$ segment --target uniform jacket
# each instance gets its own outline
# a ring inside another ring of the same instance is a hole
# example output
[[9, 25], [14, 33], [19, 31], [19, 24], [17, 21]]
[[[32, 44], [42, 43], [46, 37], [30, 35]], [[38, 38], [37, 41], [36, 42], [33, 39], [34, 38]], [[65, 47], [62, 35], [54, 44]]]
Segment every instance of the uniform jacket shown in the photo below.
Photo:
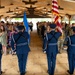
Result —
[[61, 33], [59, 32], [55, 32], [53, 29], [49, 34], [48, 32], [45, 38], [45, 41], [44, 50], [46, 50], [46, 53], [49, 54], [51, 53], [56, 54], [58, 53], [58, 44], [57, 46], [58, 39], [61, 35]]
[[[24, 32], [18, 32], [18, 33], [13, 35], [13, 37], [12, 37], [11, 46], [13, 50], [15, 49], [14, 45], [16, 40], [18, 41], [16, 42], [16, 52], [17, 54], [25, 54], [25, 53], [30, 51], [29, 45], [28, 45], [29, 34], [27, 32], [24, 31]], [[18, 39], [19, 36], [22, 36]], [[22, 34], [22, 35], [21, 34]], [[18, 39], [18, 40], [17, 39]]]
[[68, 46], [67, 50], [69, 54], [70, 53], [75, 54], [75, 34], [70, 36], [69, 36], [65, 39], [66, 43], [66, 45]]

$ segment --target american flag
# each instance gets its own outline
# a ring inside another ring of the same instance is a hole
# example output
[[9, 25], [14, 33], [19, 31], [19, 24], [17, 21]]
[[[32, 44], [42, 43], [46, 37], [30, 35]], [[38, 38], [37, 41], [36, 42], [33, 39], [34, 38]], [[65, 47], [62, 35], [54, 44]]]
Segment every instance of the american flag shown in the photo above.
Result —
[[62, 33], [62, 29], [61, 24], [59, 20], [60, 15], [59, 17], [58, 3], [57, 0], [52, 0], [52, 12], [54, 16], [54, 22], [58, 27], [58, 31]]

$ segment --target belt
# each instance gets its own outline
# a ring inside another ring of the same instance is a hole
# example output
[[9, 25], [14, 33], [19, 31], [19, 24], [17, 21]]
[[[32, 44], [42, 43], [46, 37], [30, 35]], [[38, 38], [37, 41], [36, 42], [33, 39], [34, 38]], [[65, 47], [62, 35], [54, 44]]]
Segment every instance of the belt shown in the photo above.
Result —
[[26, 42], [27, 43], [23, 43], [17, 44], [17, 46], [21, 46], [29, 44]]
[[51, 44], [47, 44], [50, 45], [57, 45], [57, 43], [49, 43]]
[[71, 46], [75, 46], [75, 44], [71, 44]]

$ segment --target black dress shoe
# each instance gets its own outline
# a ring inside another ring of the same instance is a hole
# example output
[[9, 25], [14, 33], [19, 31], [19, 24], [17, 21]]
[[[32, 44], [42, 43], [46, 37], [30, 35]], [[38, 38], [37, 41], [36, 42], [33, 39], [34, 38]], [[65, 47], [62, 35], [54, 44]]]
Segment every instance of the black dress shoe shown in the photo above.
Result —
[[20, 75], [24, 75], [22, 72]]
[[70, 71], [68, 70], [67, 71], [70, 75]]
[[1, 71], [1, 74], [5, 72]]
[[21, 73], [20, 75], [25, 75], [25, 73]]
[[47, 70], [48, 75], [49, 73], [49, 71]]
[[47, 73], [50, 75], [51, 75], [48, 70], [47, 69]]
[[54, 74], [50, 74], [48, 75], [52, 75]]
[[72, 75], [74, 74], [69, 72], [71, 71], [68, 70], [66, 71], [71, 75]]
[[50, 75], [52, 75], [54, 74], [50, 74], [48, 70], [47, 69], [47, 73]]
[[4, 73], [5, 72], [1, 71], [0, 75]]
[[2, 75], [3, 72], [1, 71], [0, 75]]
[[25, 73], [22, 74], [25, 75]]

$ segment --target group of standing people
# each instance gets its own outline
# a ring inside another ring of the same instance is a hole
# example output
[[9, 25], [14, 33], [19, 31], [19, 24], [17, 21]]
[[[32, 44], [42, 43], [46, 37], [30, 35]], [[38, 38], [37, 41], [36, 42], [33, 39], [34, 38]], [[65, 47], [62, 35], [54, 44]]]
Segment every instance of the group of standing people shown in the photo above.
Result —
[[[10, 45], [11, 43], [12, 53], [15, 53], [15, 51], [18, 59], [19, 68], [20, 72], [20, 75], [25, 75], [26, 71], [26, 66], [28, 54], [30, 50], [28, 41], [30, 37], [28, 33], [28, 32], [25, 31], [25, 27], [22, 25], [20, 25], [16, 27], [17, 29], [17, 33], [12, 35], [11, 40], [11, 41]], [[2, 74], [1, 63], [2, 56], [3, 46], [2, 42], [0, 44], [0, 75]], [[4, 32], [1, 32], [1, 36], [2, 36]], [[5, 36], [3, 37], [5, 38]], [[4, 42], [5, 39], [3, 41]]]
[[[56, 62], [56, 57], [58, 53], [58, 42], [57, 44], [59, 37], [63, 34], [61, 33], [56, 31], [57, 28], [59, 28], [55, 26], [57, 25], [53, 24], [48, 25], [50, 26], [50, 30], [45, 34], [44, 41], [44, 51], [46, 52], [48, 65], [48, 71], [46, 71], [50, 74], [48, 75], [54, 75], [55, 68]], [[75, 66], [75, 28], [74, 24], [71, 28], [72, 32], [72, 34], [65, 37], [65, 39], [63, 45], [64, 47], [67, 46], [67, 50], [68, 60], [69, 66], [69, 70], [66, 71], [71, 75], [73, 75], [74, 70]]]
[[[28, 32], [25, 31], [25, 27], [23, 25], [19, 25], [18, 27], [17, 25], [17, 33], [12, 35], [11, 41], [11, 45], [13, 52], [13, 54], [16, 50], [16, 54], [18, 59], [19, 68], [20, 72], [20, 75], [25, 75], [26, 71], [26, 65], [29, 51], [30, 51], [29, 45], [28, 41], [30, 37], [28, 33]], [[56, 29], [59, 27], [56, 27], [56, 24], [52, 23], [49, 25], [48, 26], [48, 32], [45, 33], [44, 42], [44, 51], [46, 51], [48, 66], [48, 71], [46, 71], [50, 74], [48, 75], [54, 75], [55, 68], [56, 64], [56, 57], [58, 53], [58, 41], [59, 37], [63, 34], [61, 33], [56, 31]], [[75, 65], [75, 50], [74, 52], [75, 48], [75, 27], [72, 27], [73, 31], [73, 34], [72, 35], [65, 38], [65, 42], [64, 45], [68, 47], [67, 50], [68, 55], [69, 67], [68, 73], [71, 75], [73, 74]], [[5, 53], [6, 51], [5, 46], [6, 48], [6, 46], [4, 42], [5, 38], [6, 32], [3, 27], [2, 25], [0, 28], [0, 38], [2, 38], [2, 40], [0, 42], [2, 42], [3, 40], [3, 43], [1, 43], [0, 50], [3, 49], [5, 50]], [[0, 75], [2, 74], [1, 65], [1, 60], [2, 54], [0, 54]], [[4, 36], [4, 40], [3, 39]]]

